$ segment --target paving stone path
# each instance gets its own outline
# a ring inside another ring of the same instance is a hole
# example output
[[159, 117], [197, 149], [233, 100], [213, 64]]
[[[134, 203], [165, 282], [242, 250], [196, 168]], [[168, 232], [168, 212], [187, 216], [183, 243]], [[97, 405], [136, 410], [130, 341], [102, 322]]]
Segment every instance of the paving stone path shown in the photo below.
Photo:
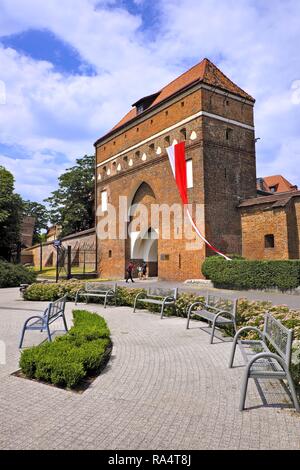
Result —
[[[0, 449], [163, 449], [300, 449], [300, 416], [293, 411], [289, 397], [278, 382], [262, 381], [257, 385], [251, 380], [246, 404], [248, 409], [242, 413], [238, 411], [240, 385], [243, 371], [241, 355], [237, 354], [237, 367], [231, 370], [226, 367], [232, 343], [221, 338], [213, 345], [209, 345], [209, 334], [199, 329], [199, 323], [193, 322], [190, 330], [185, 330], [185, 320], [180, 318], [167, 318], [161, 321], [157, 315], [141, 311], [133, 314], [132, 309], [125, 307], [111, 307], [104, 310], [103, 306], [90, 304], [87, 309], [97, 312], [105, 317], [111, 330], [114, 346], [111, 361], [106, 369], [83, 394], [77, 394], [9, 375], [18, 369], [19, 352], [17, 348], [22, 324], [27, 317], [41, 311], [48, 304], [44, 302], [22, 302], [17, 289], [0, 290], [0, 340], [5, 341], [7, 346], [7, 364], [0, 366]], [[43, 336], [36, 332], [28, 332], [24, 346], [38, 344]], [[73, 304], [67, 304], [67, 321], [71, 324]]]

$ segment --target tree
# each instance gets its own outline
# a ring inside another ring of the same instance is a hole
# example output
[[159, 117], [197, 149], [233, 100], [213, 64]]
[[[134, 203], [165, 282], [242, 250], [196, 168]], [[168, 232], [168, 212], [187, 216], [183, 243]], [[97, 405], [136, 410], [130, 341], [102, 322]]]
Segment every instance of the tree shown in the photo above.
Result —
[[10, 260], [12, 253], [18, 248], [20, 241], [20, 231], [22, 219], [23, 202], [20, 196], [14, 192], [14, 178], [12, 174], [2, 166], [0, 166], [0, 257]]
[[43, 241], [42, 230], [46, 230], [48, 227], [49, 215], [48, 211], [44, 205], [36, 202], [28, 201], [23, 201], [23, 215], [30, 216], [35, 218], [35, 223], [33, 237], [33, 244], [39, 243]]
[[62, 229], [61, 236], [65, 236], [75, 232], [86, 230], [94, 226], [94, 185], [95, 183], [94, 176], [95, 156], [86, 156], [76, 160], [76, 165], [69, 169], [59, 177], [59, 189], [53, 192], [51, 197], [45, 200], [50, 206], [50, 219], [53, 224], [61, 225]]

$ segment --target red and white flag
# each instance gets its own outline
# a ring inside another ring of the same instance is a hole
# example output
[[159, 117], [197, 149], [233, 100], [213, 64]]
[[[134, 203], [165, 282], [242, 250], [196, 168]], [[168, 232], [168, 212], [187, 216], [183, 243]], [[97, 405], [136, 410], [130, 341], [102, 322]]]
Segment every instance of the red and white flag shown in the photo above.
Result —
[[218, 250], [207, 241], [198, 228], [195, 223], [188, 207], [187, 184], [187, 173], [186, 169], [185, 148], [185, 142], [181, 142], [171, 146], [166, 149], [171, 167], [178, 189], [183, 205], [186, 206], [187, 215], [194, 229], [200, 238], [216, 253], [228, 260], [231, 260], [227, 256]]

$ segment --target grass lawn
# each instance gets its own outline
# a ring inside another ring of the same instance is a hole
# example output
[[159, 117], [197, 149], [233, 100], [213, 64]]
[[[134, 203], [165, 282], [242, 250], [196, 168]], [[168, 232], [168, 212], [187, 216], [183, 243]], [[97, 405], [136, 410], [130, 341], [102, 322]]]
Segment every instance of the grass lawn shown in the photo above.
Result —
[[[38, 272], [38, 277], [45, 278], [50, 278], [48, 279], [56, 278], [56, 268], [54, 267], [43, 268], [42, 272], [36, 267], [35, 266], [34, 270], [37, 274]], [[83, 268], [81, 267], [73, 267], [72, 270], [72, 274], [76, 275], [77, 274], [83, 274]], [[91, 269], [92, 268], [86, 267], [86, 271], [85, 269], [86, 274], [95, 272]], [[65, 277], [66, 273], [64, 269], [63, 268], [60, 272], [60, 277]]]

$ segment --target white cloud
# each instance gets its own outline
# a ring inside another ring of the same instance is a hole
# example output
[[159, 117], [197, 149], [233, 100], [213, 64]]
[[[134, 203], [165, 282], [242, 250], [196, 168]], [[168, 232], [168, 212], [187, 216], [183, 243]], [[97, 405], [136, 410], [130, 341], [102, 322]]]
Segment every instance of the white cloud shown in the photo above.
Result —
[[[296, 0], [288, 0], [284, 2], [277, 0], [268, 1], [228, 0], [188, 0], [182, 1], [164, 0], [163, 21], [166, 26], [162, 36], [157, 40], [156, 47], [161, 56], [168, 55], [175, 64], [185, 59], [190, 60], [205, 56], [217, 58], [219, 67], [233, 80], [257, 99], [255, 110], [257, 135], [262, 138], [257, 148], [258, 174], [263, 175], [267, 168], [269, 174], [282, 173], [293, 182], [300, 184], [300, 175], [299, 164], [295, 165], [298, 157], [300, 108], [297, 98], [299, 89], [295, 86], [300, 78], [300, 58], [299, 54], [300, 32], [300, 3]], [[292, 94], [291, 87], [294, 82], [294, 89]]]
[[[256, 121], [257, 135], [262, 138], [257, 147], [258, 175], [281, 173], [295, 183], [300, 183], [300, 166], [294, 164], [299, 156], [299, 132], [300, 108], [297, 83], [300, 79], [300, 60], [298, 49], [300, 38], [300, 3], [296, 0], [279, 1], [247, 0], [161, 0], [154, 4], [160, 15], [154, 19], [148, 16], [148, 23], [143, 25], [141, 17], [125, 11], [126, 2], [90, 0], [52, 0], [48, 3], [41, 0], [0, 0], [0, 35], [7, 35], [33, 29], [48, 29], [79, 52], [83, 60], [92, 64], [98, 72], [95, 76], [68, 76], [56, 73], [51, 63], [32, 60], [11, 49], [0, 48], [0, 78], [6, 86], [6, 105], [0, 105], [0, 143], [21, 145], [28, 149], [28, 158], [22, 161], [30, 170], [26, 177], [12, 158], [0, 155], [0, 163], [5, 162], [16, 173], [17, 187], [28, 196], [35, 193], [30, 188], [30, 183], [40, 198], [46, 197], [52, 189], [56, 176], [63, 168], [57, 169], [57, 161], [50, 156], [57, 151], [67, 156], [63, 164], [85, 153], [93, 151], [92, 143], [114, 125], [136, 99], [157, 90], [187, 68], [208, 55], [230, 78], [256, 98]], [[149, 7], [151, 0], [137, 1], [139, 8]], [[44, 173], [42, 183], [34, 177]], [[49, 149], [49, 158], [45, 160], [45, 149]], [[152, 27], [151, 41], [148, 33]]]

